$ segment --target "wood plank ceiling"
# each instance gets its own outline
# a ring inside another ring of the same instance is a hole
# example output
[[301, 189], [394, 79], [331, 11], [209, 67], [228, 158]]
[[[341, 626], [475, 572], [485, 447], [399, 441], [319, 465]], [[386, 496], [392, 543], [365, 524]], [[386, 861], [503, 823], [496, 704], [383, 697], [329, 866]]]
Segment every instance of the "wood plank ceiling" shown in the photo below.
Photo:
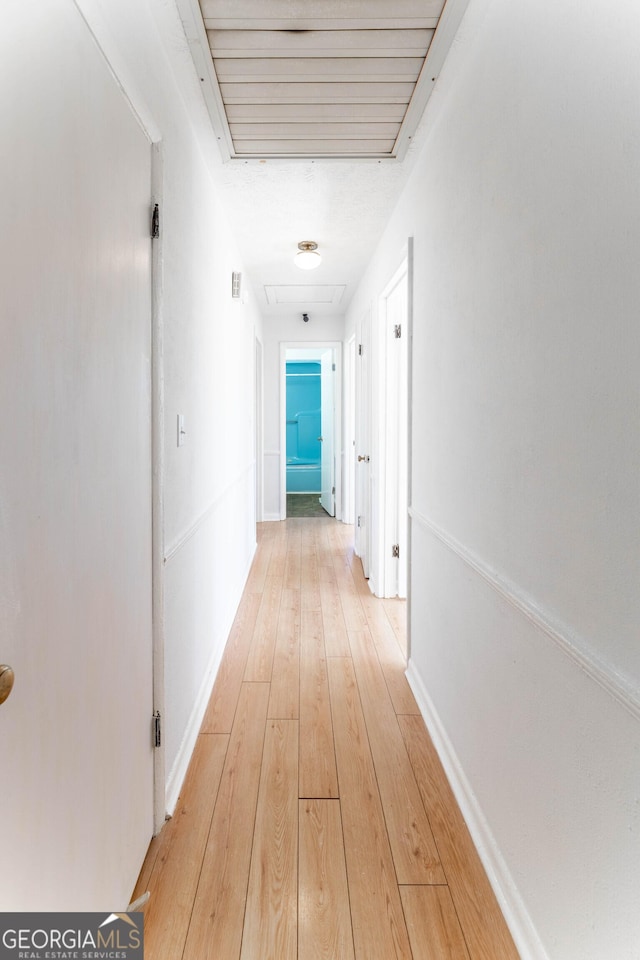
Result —
[[442, 0], [236, 0], [198, 0], [211, 57], [209, 68], [221, 131], [230, 158], [401, 158], [423, 111], [434, 79], [427, 57], [444, 5]]

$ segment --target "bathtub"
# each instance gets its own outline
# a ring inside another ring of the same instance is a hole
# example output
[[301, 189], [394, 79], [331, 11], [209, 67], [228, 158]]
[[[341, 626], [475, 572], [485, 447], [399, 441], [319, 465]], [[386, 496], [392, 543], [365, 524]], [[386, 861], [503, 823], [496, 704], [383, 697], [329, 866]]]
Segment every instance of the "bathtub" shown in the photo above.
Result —
[[321, 493], [321, 464], [317, 461], [312, 461], [297, 457], [288, 457], [286, 464], [286, 490], [290, 493]]

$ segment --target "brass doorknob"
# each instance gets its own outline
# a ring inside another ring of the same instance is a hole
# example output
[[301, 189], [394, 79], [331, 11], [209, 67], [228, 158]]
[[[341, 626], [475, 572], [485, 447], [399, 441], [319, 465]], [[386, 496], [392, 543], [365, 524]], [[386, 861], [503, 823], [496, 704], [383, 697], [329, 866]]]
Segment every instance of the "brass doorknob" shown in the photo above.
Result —
[[0, 705], [6, 701], [12, 691], [15, 677], [12, 669], [9, 665], [2, 664], [0, 667]]
[[369, 462], [371, 458], [367, 455], [358, 455], [358, 462]]

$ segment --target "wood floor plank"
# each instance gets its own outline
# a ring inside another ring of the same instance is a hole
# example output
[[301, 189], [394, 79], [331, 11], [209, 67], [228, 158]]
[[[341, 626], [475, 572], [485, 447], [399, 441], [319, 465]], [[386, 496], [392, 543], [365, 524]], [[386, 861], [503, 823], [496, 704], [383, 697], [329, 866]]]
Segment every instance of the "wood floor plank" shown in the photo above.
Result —
[[[269, 691], [268, 684], [244, 683], [241, 691], [213, 816], [184, 952], [182, 960], [237, 960], [240, 955], [255, 815], [262, 758]], [[167, 960], [175, 955], [164, 953]]]
[[[360, 561], [352, 564], [352, 575], [377, 651], [396, 713], [419, 714], [419, 709], [405, 675], [406, 665], [406, 658], [401, 649], [387, 613], [386, 601], [376, 597], [371, 593], [368, 582], [364, 577]], [[387, 601], [398, 605], [406, 605], [406, 600]], [[397, 614], [396, 620], [401, 623], [402, 615]]]
[[345, 850], [351, 907], [355, 954], [358, 960], [411, 960], [411, 952], [389, 843], [352, 662], [347, 658], [331, 658], [328, 663]]
[[324, 639], [322, 617], [318, 611], [303, 610], [300, 646], [301, 650], [300, 673], [300, 771], [299, 796], [307, 798], [329, 798], [338, 796], [338, 785]]
[[469, 956], [448, 886], [401, 886], [400, 890], [414, 960], [469, 960]]
[[472, 960], [518, 960], [518, 954], [467, 828], [432, 742], [421, 717], [401, 716], [398, 720], [430, 820], [453, 901]]
[[[167, 828], [169, 820], [164, 825], [159, 834], [152, 838], [135, 886], [130, 898], [130, 902], [134, 902], [144, 895], [149, 890], [150, 880], [158, 857], [162, 855], [162, 852], [167, 842], [168, 832]], [[143, 905], [142, 909], [145, 914], [148, 907], [148, 900], [146, 905]]]
[[362, 630], [368, 628], [368, 621], [349, 567], [342, 569], [337, 563], [335, 567], [337, 584], [345, 622], [348, 630]]
[[331, 521], [321, 521], [315, 525], [314, 530], [315, 535], [316, 553], [320, 570], [324, 567], [329, 567], [333, 572], [333, 549], [329, 540], [328, 531], [328, 526]]
[[272, 674], [273, 661], [277, 631], [277, 626], [282, 590], [282, 578], [269, 575], [265, 581], [265, 585], [247, 659], [244, 677], [244, 682], [270, 682]]
[[[175, 814], [164, 828], [165, 840], [163, 850], [157, 859], [147, 887], [151, 894], [145, 913], [145, 958], [152, 960], [169, 956], [181, 957], [185, 943], [213, 812], [230, 736], [199, 734]], [[165, 876], [172, 878], [168, 884], [164, 882]]]
[[250, 592], [243, 595], [222, 659], [200, 732], [209, 734], [230, 733], [245, 670], [252, 637], [261, 603], [261, 594]]
[[422, 799], [402, 736], [370, 633], [365, 631], [349, 633], [356, 676], [364, 715], [397, 876], [399, 884], [413, 884], [446, 883], [445, 878]]
[[268, 573], [273, 547], [273, 539], [263, 537], [257, 543], [256, 553], [253, 560], [249, 574], [245, 591], [252, 593], [260, 594], [264, 588], [265, 580]]
[[334, 571], [332, 566], [330, 578], [323, 577], [321, 571], [320, 588], [320, 597], [327, 656], [350, 656], [350, 651], [346, 626], [342, 605]]
[[287, 540], [284, 581], [284, 587], [287, 589], [300, 589], [301, 583], [301, 562], [302, 532], [299, 522], [295, 520], [289, 520], [287, 523]]
[[301, 592], [303, 608], [310, 610], [321, 610], [321, 604], [318, 557], [316, 551], [315, 539], [312, 529], [307, 527], [302, 540], [301, 563]]
[[306, 799], [299, 802], [299, 880], [298, 903], [298, 960], [353, 960], [354, 953], [339, 800]]
[[268, 575], [272, 577], [284, 577], [287, 546], [287, 528], [286, 523], [269, 523], [268, 526], [274, 529], [273, 540], [268, 571]]
[[268, 714], [268, 718], [299, 719], [300, 632], [301, 600], [299, 590], [284, 588], [282, 594], [278, 622]]
[[298, 722], [290, 720], [270, 720], [267, 725], [248, 891], [241, 960], [297, 960], [298, 813]]
[[407, 619], [407, 601], [398, 599], [383, 599], [383, 605], [385, 612], [394, 632], [401, 653], [406, 657]]

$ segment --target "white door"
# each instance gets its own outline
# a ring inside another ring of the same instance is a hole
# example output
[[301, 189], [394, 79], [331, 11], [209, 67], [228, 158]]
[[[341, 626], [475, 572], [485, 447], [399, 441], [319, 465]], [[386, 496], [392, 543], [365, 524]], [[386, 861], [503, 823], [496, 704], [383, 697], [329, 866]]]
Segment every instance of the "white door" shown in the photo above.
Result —
[[73, 3], [39, 5], [38, 27], [49, 40], [42, 58], [24, 57], [24, 42], [33, 32], [32, 14], [13, 12], [8, 28], [17, 33], [16, 43], [3, 43], [2, 67], [21, 96], [1, 95], [4, 137], [12, 146], [0, 156], [0, 185], [4, 185], [0, 247], [0, 409], [0, 660], [15, 670], [14, 692], [0, 708], [2, 862], [0, 900], [3, 911], [120, 910], [126, 906], [153, 830], [151, 555], [151, 393], [150, 146]]
[[384, 326], [386, 370], [385, 385], [385, 501], [383, 510], [385, 531], [384, 542], [384, 596], [407, 598], [407, 545], [408, 509], [407, 497], [408, 383], [407, 275], [405, 266], [394, 279], [385, 294], [385, 322]]
[[334, 431], [335, 409], [335, 353], [333, 349], [327, 349], [322, 352], [321, 357], [321, 491], [320, 502], [324, 510], [331, 516], [335, 516], [335, 442]]
[[370, 340], [370, 330], [371, 318], [369, 312], [358, 325], [355, 377], [356, 381], [355, 444], [354, 452], [355, 462], [355, 551], [361, 560], [365, 577], [370, 576], [371, 524], [371, 441]]

